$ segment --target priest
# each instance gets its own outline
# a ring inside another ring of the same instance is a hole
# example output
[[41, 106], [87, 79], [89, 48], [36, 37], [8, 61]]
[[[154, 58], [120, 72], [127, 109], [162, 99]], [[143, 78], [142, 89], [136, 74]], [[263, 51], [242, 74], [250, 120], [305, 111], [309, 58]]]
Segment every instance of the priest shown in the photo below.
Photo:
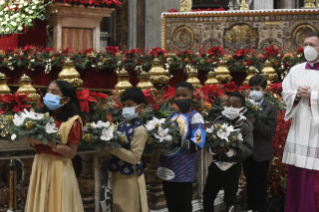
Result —
[[304, 42], [304, 55], [307, 62], [297, 65], [292, 68], [283, 82], [283, 98], [287, 106], [285, 120], [292, 119], [292, 124], [287, 139], [282, 160], [285, 163], [289, 165], [286, 196], [285, 212], [298, 212], [302, 211], [313, 212], [319, 212], [319, 122], [319, 104], [318, 100], [319, 86], [319, 32], [312, 32], [306, 35]]

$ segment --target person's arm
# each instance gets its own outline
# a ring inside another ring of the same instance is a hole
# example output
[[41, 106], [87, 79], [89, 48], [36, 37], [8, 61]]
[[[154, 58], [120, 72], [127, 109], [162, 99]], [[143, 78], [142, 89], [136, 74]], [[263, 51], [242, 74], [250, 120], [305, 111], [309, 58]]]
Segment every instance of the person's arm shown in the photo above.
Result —
[[109, 151], [113, 155], [114, 155], [122, 160], [134, 165], [138, 163], [140, 160], [142, 156], [145, 147], [145, 143], [147, 142], [149, 136], [147, 131], [144, 126], [139, 126], [141, 127], [136, 128], [131, 142], [131, 146], [130, 150], [129, 150], [122, 148], [117, 148]]
[[260, 120], [256, 120], [254, 124], [254, 129], [264, 136], [268, 137], [269, 138], [273, 137], [275, 134], [276, 129], [277, 125], [277, 109], [274, 107], [272, 107], [272, 108], [268, 114], [267, 113], [266, 123], [264, 123]]

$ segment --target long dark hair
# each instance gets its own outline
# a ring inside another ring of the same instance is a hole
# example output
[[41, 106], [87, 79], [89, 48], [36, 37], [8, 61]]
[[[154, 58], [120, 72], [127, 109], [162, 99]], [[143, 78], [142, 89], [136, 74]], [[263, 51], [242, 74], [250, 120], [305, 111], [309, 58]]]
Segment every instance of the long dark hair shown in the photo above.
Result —
[[[70, 98], [70, 102], [64, 105], [59, 113], [57, 113], [55, 119], [59, 121], [65, 122], [66, 121], [70, 118], [76, 115], [77, 115], [81, 116], [81, 112], [79, 102], [75, 88], [68, 82], [60, 80], [56, 80], [58, 81], [54, 81], [51, 83], [56, 83], [60, 89], [63, 95], [63, 97], [68, 97]], [[49, 112], [52, 117], [53, 113], [53, 112], [49, 110], [45, 105], [44, 107], [44, 112]]]

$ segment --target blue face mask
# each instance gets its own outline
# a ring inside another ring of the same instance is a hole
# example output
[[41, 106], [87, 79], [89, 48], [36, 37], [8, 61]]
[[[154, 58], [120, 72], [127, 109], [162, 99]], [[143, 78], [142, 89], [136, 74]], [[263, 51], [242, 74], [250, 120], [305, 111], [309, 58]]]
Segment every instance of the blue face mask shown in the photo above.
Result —
[[253, 90], [255, 91], [251, 91], [249, 97], [255, 101], [256, 101], [256, 102], [261, 100], [263, 97], [263, 92], [261, 91], [257, 91]]
[[58, 109], [62, 107], [64, 105], [60, 104], [60, 99], [61, 101], [62, 97], [48, 93], [47, 93], [43, 99], [44, 100], [44, 104], [46, 105], [49, 110], [53, 111]]
[[135, 112], [135, 110], [139, 105], [135, 107], [129, 107], [123, 108], [122, 115], [126, 120], [131, 120], [137, 117], [138, 117], [138, 113]]

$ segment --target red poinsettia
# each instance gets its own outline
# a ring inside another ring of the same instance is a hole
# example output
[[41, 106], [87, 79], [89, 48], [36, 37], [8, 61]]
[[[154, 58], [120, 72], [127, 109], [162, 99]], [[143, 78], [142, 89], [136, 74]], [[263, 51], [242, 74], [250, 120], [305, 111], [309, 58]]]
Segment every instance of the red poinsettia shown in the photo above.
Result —
[[239, 87], [238, 90], [238, 91], [243, 92], [241, 91], [245, 91], [249, 89], [249, 85], [247, 84], [244, 85]]
[[141, 54], [140, 50], [138, 49], [140, 48], [135, 48], [137, 49], [132, 49], [124, 53], [125, 55], [132, 54]]
[[167, 101], [175, 97], [175, 88], [174, 87], [170, 87], [165, 91], [164, 96], [165, 101]]
[[221, 87], [224, 88], [226, 92], [232, 93], [233, 92], [238, 91], [238, 86], [234, 83], [236, 82], [230, 82], [226, 84], [221, 85], [223, 86]]
[[88, 89], [86, 89], [82, 91], [78, 91], [77, 94], [79, 100], [81, 112], [89, 112], [89, 103], [97, 102], [97, 100], [91, 96], [90, 97], [90, 93]]
[[29, 100], [30, 102], [30, 98], [27, 98], [28, 94], [24, 95], [19, 95], [19, 94], [17, 91], [15, 94], [11, 95], [1, 95], [0, 98], [0, 102], [1, 104], [5, 104], [5, 106], [0, 109], [0, 114], [6, 114], [11, 107], [14, 113], [23, 112], [25, 108], [29, 110], [30, 106], [28, 103]]
[[95, 98], [100, 99], [107, 99], [109, 96], [101, 92], [91, 92], [90, 95]]
[[304, 47], [302, 45], [298, 48], [297, 53], [298, 54], [302, 53], [303, 55], [304, 51]]
[[225, 54], [224, 50], [223, 52], [223, 47], [214, 47], [216, 46], [213, 47], [207, 51], [207, 55], [208, 54], [213, 57], [215, 57], [224, 56]]
[[158, 111], [160, 109], [159, 106], [155, 100], [152, 94], [150, 89], [145, 90], [143, 91], [145, 98], [148, 103], [152, 105], [152, 108], [156, 111]]
[[105, 48], [105, 51], [108, 53], [115, 55], [120, 52], [119, 47], [117, 46], [109, 46]]
[[282, 83], [271, 83], [270, 85], [270, 89], [271, 91], [279, 93], [282, 92]]
[[235, 57], [236, 55], [239, 59], [239, 57], [247, 55], [249, 53], [250, 53], [251, 50], [243, 48], [244, 49], [236, 50]]
[[28, 51], [29, 52], [33, 50], [35, 47], [31, 45], [26, 45], [22, 51], [25, 51], [23, 52]]
[[168, 11], [169, 12], [178, 12], [180, 11], [173, 8]]
[[272, 44], [272, 46], [268, 48], [269, 47], [264, 48], [265, 52], [265, 56], [267, 57], [268, 56], [274, 56], [278, 54], [279, 53], [279, 49], [276, 49]]
[[183, 55], [190, 55], [194, 54], [190, 51], [188, 50], [184, 50], [180, 52], [179, 51], [176, 55], [178, 56]]
[[155, 48], [154, 48], [151, 50], [149, 54], [153, 56], [153, 57], [157, 57], [159, 55], [166, 53], [168, 53], [168, 51], [161, 49], [163, 48], [157, 47]]

